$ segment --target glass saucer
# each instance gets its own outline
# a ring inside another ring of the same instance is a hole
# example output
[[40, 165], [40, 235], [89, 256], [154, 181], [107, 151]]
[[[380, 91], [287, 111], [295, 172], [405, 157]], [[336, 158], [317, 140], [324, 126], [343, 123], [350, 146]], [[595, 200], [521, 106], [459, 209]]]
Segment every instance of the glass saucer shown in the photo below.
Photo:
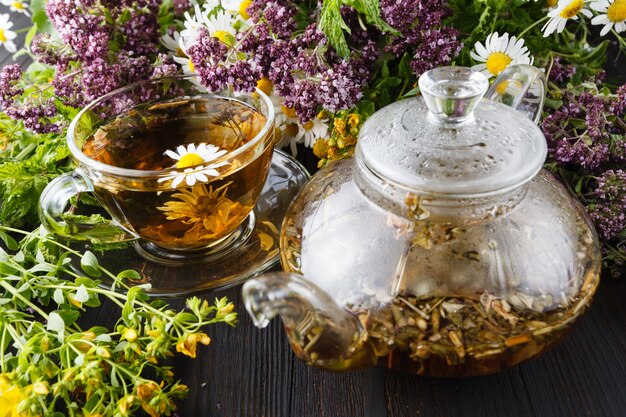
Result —
[[[236, 285], [271, 268], [279, 260], [279, 235], [283, 217], [291, 202], [310, 176], [302, 165], [289, 155], [279, 150], [275, 150], [267, 180], [255, 207], [249, 217], [229, 239], [229, 250], [216, 250], [214, 257], [204, 251], [196, 258], [188, 256], [176, 266], [165, 266], [148, 258], [155, 251], [148, 242], [138, 241], [131, 246], [120, 249], [109, 250], [98, 256], [101, 266], [115, 273], [128, 269], [134, 269], [142, 276], [141, 280], [124, 281], [129, 285], [150, 284], [150, 288], [145, 289], [146, 294], [157, 297], [180, 297]], [[103, 286], [110, 287], [114, 283], [112, 279], [103, 275], [100, 279]], [[88, 245], [83, 249], [90, 249]]]

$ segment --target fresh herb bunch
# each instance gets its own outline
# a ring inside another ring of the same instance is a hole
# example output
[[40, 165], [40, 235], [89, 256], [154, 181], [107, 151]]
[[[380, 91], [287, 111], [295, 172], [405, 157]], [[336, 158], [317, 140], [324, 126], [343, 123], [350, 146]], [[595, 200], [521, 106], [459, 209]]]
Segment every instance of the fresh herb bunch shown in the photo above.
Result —
[[[187, 387], [176, 379], [166, 361], [176, 351], [195, 358], [198, 344], [208, 345], [211, 338], [202, 330], [208, 325], [219, 323], [235, 326], [237, 317], [232, 304], [224, 298], [215, 300], [213, 305], [194, 297], [187, 300], [186, 309], [177, 313], [162, 301], [149, 299], [140, 286], [127, 287], [127, 280], [141, 278], [137, 271], [127, 270], [114, 274], [100, 266], [95, 255], [90, 252], [81, 253], [53, 240], [41, 229], [30, 232], [0, 226], [0, 235], [9, 251], [0, 250], [0, 415], [40, 416], [81, 416], [85, 415], [132, 416], [141, 410], [151, 416], [170, 415], [176, 408], [174, 400], [183, 397], [188, 391]], [[79, 325], [81, 316], [90, 309], [98, 307], [105, 298], [120, 308], [121, 316], [114, 329], [100, 327], [83, 328]], [[113, 288], [103, 288], [97, 278], [105, 274], [115, 281]], [[25, 236], [19, 245], [9, 234]], [[81, 272], [74, 266], [80, 264]]]

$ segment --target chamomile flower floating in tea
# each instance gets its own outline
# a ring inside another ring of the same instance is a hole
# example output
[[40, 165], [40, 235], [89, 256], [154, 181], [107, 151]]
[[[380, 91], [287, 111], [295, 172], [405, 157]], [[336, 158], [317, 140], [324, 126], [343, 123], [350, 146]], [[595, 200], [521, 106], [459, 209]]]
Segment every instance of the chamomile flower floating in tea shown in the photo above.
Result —
[[509, 34], [505, 33], [501, 36], [496, 32], [487, 37], [484, 46], [481, 42], [477, 42], [474, 46], [475, 51], [470, 51], [470, 57], [480, 63], [473, 66], [472, 69], [481, 72], [488, 77], [496, 76], [510, 65], [524, 64], [528, 64], [532, 65], [534, 59], [530, 57], [523, 39], [518, 39], [514, 36], [509, 38]]
[[604, 25], [600, 33], [601, 36], [606, 35], [613, 27], [618, 34], [626, 30], [626, 0], [599, 0], [591, 3], [590, 8], [600, 13], [591, 20], [592, 25]]
[[233, 182], [229, 182], [214, 190], [211, 186], [207, 187], [203, 184], [198, 184], [189, 190], [183, 189], [171, 196], [172, 200], [168, 201], [158, 209], [166, 214], [166, 220], [179, 220], [186, 224], [193, 226], [185, 232], [185, 237], [194, 236], [200, 239], [211, 239], [225, 234], [236, 227], [247, 214], [250, 208], [244, 206], [238, 202], [230, 200], [227, 196], [228, 188]]
[[218, 177], [219, 173], [216, 168], [226, 165], [228, 163], [224, 162], [209, 165], [200, 169], [188, 168], [204, 163], [212, 161], [224, 155], [227, 151], [210, 144], [200, 143], [197, 147], [193, 143], [186, 146], [182, 145], [177, 147], [177, 152], [170, 150], [165, 151], [165, 155], [177, 161], [174, 167], [185, 170], [182, 172], [176, 172], [170, 175], [160, 178], [158, 182], [172, 181], [171, 188], [177, 188], [184, 180], [190, 186], [194, 186], [198, 181], [203, 182], [207, 182], [209, 177]]

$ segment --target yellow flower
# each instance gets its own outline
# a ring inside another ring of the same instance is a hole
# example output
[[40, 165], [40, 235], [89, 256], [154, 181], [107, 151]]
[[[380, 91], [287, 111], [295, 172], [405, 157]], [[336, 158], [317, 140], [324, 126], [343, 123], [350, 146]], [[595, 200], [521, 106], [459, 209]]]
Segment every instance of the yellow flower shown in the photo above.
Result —
[[340, 136], [345, 134], [346, 125], [346, 121], [343, 119], [339, 119], [339, 118], [334, 120], [333, 124], [334, 128], [334, 131]]
[[137, 396], [141, 399], [148, 399], [152, 397], [154, 392], [160, 390], [160, 387], [153, 381], [147, 381], [137, 386]]
[[182, 353], [192, 358], [196, 358], [196, 351], [197, 343], [201, 343], [207, 346], [210, 342], [209, 336], [203, 333], [193, 333], [184, 335], [182, 339], [176, 344], [176, 351]]
[[183, 189], [171, 196], [177, 200], [168, 201], [158, 209], [166, 214], [167, 220], [180, 220], [183, 224], [194, 225], [184, 235], [189, 236], [196, 236], [200, 239], [207, 240], [224, 236], [238, 226], [243, 218], [249, 213], [249, 208], [226, 197], [228, 187], [230, 182], [215, 190], [202, 184], [195, 185], [191, 190]]
[[325, 139], [318, 139], [315, 143], [313, 147], [313, 153], [319, 158], [326, 158], [328, 152], [327, 148], [326, 141]]
[[122, 335], [122, 339], [125, 339], [130, 342], [134, 342], [137, 339], [138, 335], [135, 329], [131, 328], [128, 328], [123, 331]]
[[360, 116], [357, 114], [350, 114], [348, 117], [348, 124], [352, 127], [356, 127], [359, 125], [360, 121]]
[[3, 374], [0, 374], [0, 417], [19, 417], [18, 408], [19, 404], [25, 397], [25, 396], [21, 388], [13, 381]]
[[32, 388], [34, 393], [38, 395], [46, 395], [50, 392], [46, 384], [42, 382], [37, 382], [33, 384]]

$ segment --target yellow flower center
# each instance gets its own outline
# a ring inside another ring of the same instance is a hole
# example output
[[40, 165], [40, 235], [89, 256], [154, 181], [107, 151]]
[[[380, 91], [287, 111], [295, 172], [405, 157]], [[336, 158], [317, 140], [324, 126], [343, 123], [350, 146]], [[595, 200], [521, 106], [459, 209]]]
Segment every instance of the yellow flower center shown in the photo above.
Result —
[[508, 54], [500, 52], [496, 52], [489, 55], [489, 56], [486, 62], [486, 66], [490, 73], [497, 75], [503, 70], [511, 63], [512, 59]]
[[221, 30], [216, 30], [218, 31], [214, 32], [213, 37], [217, 38], [222, 42], [228, 45], [230, 45], [230, 40], [231, 36], [227, 31]]
[[179, 158], [181, 159], [177, 162], [176, 167], [180, 169], [191, 167], [197, 165], [198, 165], [204, 162], [203, 158], [197, 154], [193, 153], [189, 153]]
[[251, 0], [243, 0], [240, 4], [238, 12], [244, 19], [249, 19], [250, 17], [246, 10], [252, 5], [253, 1]]
[[546, 2], [549, 7], [554, 7], [558, 2], [558, 0], [547, 0], [547, 2]]
[[566, 19], [570, 19], [574, 17], [581, 11], [584, 6], [584, 0], [573, 0], [570, 4], [563, 9], [560, 14], [561, 17]]
[[4, 30], [0, 28], [0, 42], [2, 42], [3, 43], [7, 41], [6, 34], [5, 36], [5, 32]]
[[308, 131], [312, 129], [314, 125], [312, 121], [309, 121], [307, 122], [303, 125], [304, 129]]
[[262, 77], [257, 83], [257, 88], [264, 92], [264, 93], [268, 95], [272, 92], [273, 88], [273, 84], [268, 78]]
[[25, 8], [24, 4], [21, 2], [13, 2], [12, 5], [15, 9], [22, 10], [26, 9]]
[[195, 67], [191, 59], [189, 59], [188, 64], [190, 72], [195, 73]]
[[292, 118], [296, 118], [297, 115], [296, 114], [295, 109], [286, 107], [283, 104], [281, 108], [283, 113], [284, 114], [288, 117]]
[[621, 22], [626, 20], [626, 0], [618, 0], [611, 4], [608, 8], [607, 12], [607, 16], [610, 21], [615, 23], [617, 22]]

